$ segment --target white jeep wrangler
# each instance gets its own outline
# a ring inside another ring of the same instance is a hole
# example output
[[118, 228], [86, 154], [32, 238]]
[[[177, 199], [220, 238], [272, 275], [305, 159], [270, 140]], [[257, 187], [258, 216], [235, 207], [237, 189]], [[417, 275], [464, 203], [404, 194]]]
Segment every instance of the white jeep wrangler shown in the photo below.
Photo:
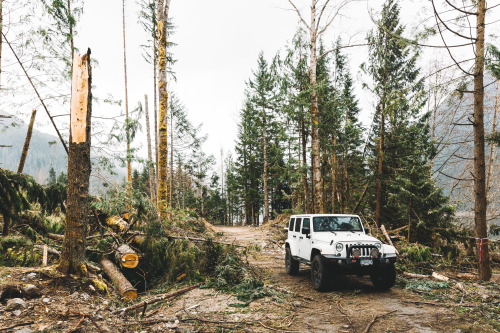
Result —
[[377, 239], [368, 235], [368, 229], [363, 228], [361, 220], [358, 215], [328, 214], [309, 214], [305, 215], [295, 215], [291, 216], [288, 228], [288, 235], [285, 246], [286, 252], [285, 260], [286, 272], [291, 275], [297, 274], [301, 263], [311, 266], [311, 277], [313, 285], [316, 290], [324, 290], [327, 286], [330, 274], [355, 274], [359, 276], [370, 275], [372, 283], [376, 289], [383, 290], [389, 289], [395, 284], [396, 273], [394, 264], [397, 258], [396, 249], [392, 246], [384, 244]]

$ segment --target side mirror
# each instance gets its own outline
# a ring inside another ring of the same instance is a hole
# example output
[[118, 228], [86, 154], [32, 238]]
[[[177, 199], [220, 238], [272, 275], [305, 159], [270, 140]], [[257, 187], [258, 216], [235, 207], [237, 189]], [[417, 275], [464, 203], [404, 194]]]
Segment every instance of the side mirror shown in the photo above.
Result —
[[302, 230], [302, 234], [309, 235], [310, 233], [310, 228], [308, 227], [303, 227]]
[[364, 228], [364, 230], [365, 234], [369, 234], [370, 232], [370, 228]]

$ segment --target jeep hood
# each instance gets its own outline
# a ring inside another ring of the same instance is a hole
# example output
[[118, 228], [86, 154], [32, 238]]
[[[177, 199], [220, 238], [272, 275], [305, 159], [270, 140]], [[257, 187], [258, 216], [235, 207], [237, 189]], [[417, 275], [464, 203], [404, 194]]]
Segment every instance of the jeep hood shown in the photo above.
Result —
[[380, 242], [379, 240], [371, 236], [367, 235], [362, 232], [347, 232], [343, 231], [339, 232], [335, 232], [335, 234], [332, 232], [316, 232], [312, 237], [312, 241], [317, 241], [329, 243], [334, 239], [334, 243], [339, 242], [346, 242], [365, 243], [369, 242], [371, 243]]

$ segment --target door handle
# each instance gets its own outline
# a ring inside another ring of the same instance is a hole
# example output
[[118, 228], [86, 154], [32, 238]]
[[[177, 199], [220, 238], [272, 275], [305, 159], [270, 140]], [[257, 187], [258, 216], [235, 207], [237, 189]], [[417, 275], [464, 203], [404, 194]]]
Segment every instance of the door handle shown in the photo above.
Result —
[[299, 239], [303, 239], [303, 237], [299, 237]]
[[294, 235], [293, 238], [296, 238], [298, 236]]

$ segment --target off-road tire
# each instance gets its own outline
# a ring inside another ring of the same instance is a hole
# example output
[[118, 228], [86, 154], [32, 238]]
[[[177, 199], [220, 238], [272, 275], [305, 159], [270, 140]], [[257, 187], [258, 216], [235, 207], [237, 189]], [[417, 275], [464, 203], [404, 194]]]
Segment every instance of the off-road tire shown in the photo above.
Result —
[[299, 261], [293, 258], [291, 251], [289, 247], [286, 247], [285, 262], [285, 266], [287, 274], [292, 275], [296, 275], [299, 271]]
[[318, 254], [314, 256], [311, 265], [311, 278], [313, 286], [317, 291], [323, 291], [327, 288], [328, 280], [328, 270], [323, 259], [321, 255]]
[[380, 290], [388, 290], [395, 284], [396, 278], [396, 272], [394, 264], [391, 264], [378, 267], [371, 273], [370, 277], [375, 289]]

